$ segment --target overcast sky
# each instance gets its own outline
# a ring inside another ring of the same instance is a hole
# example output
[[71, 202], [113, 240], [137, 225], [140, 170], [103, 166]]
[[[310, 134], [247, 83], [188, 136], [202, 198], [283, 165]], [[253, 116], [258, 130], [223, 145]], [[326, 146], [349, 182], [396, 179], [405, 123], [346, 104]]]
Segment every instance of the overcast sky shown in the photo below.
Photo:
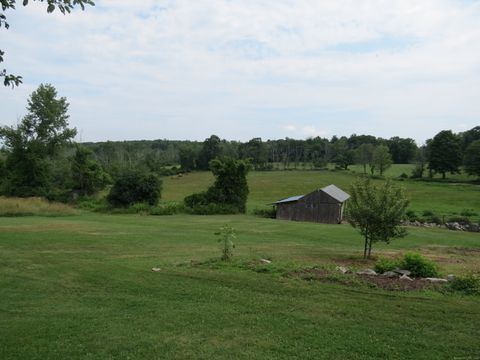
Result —
[[23, 76], [25, 83], [16, 89], [0, 88], [0, 124], [13, 125], [24, 115], [28, 95], [41, 83], [51, 83], [70, 103], [70, 123], [80, 131], [77, 140], [87, 141], [164, 138], [202, 140], [212, 134], [228, 139], [247, 140], [253, 137], [272, 138], [368, 134], [389, 138], [393, 136], [412, 137], [420, 143], [444, 129], [462, 131], [480, 124], [480, 1], [462, 0], [176, 0], [166, 1], [96, 0], [96, 6], [64, 16], [59, 13], [47, 14], [45, 4], [35, 3], [23, 8], [19, 0], [15, 11], [7, 11], [10, 30], [0, 29], [0, 48], [6, 52], [4, 66], [9, 71]]

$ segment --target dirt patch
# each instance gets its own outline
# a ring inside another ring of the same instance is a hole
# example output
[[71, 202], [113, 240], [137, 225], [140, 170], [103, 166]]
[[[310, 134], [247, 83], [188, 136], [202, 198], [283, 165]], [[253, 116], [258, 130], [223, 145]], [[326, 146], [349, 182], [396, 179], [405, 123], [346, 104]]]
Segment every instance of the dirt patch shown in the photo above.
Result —
[[323, 269], [317, 268], [306, 268], [308, 269], [304, 269], [291, 272], [287, 274], [289, 277], [293, 277], [298, 278], [305, 280], [320, 280], [328, 278], [329, 272]]

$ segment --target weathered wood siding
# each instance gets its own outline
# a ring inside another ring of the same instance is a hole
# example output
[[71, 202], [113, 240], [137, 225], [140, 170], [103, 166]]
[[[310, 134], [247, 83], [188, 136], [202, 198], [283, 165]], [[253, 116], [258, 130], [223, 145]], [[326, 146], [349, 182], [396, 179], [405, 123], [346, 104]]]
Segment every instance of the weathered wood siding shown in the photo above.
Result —
[[277, 205], [277, 219], [300, 221], [318, 222], [321, 223], [337, 224], [342, 221], [343, 209], [343, 204], [322, 191], [318, 190], [309, 194], [295, 202], [290, 202]]

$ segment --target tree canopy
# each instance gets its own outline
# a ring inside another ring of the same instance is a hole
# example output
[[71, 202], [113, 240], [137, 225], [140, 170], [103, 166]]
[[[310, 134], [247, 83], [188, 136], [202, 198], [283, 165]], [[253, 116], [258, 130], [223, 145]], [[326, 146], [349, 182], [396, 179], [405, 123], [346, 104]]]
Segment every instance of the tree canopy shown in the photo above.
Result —
[[17, 126], [8, 126], [0, 127], [0, 139], [3, 139], [6, 153], [5, 170], [6, 174], [3, 186], [3, 192], [9, 195], [24, 196], [39, 196], [46, 195], [50, 189], [50, 179], [51, 159], [58, 155], [59, 150], [73, 139], [76, 134], [76, 128], [68, 128], [68, 103], [65, 97], [58, 98], [57, 91], [52, 85], [42, 84], [30, 96], [27, 107], [28, 113]]
[[462, 162], [461, 140], [459, 136], [453, 133], [449, 130], [445, 130], [438, 133], [428, 144], [428, 152], [429, 168], [435, 172], [441, 173], [443, 178], [445, 178], [447, 172], [454, 173], [459, 173], [459, 168]]
[[[80, 6], [84, 10], [86, 5], [95, 6], [94, 2], [91, 0], [34, 0], [32, 1], [47, 2], [47, 12], [51, 13], [57, 9], [63, 14], [70, 13], [76, 6]], [[5, 12], [8, 10], [14, 10], [17, 2], [16, 0], [0, 0], [2, 11], [0, 14], [0, 29], [3, 25], [4, 29], [9, 29], [9, 25]], [[0, 78], [3, 78], [4, 86], [18, 86], [22, 81], [22, 77], [17, 75], [8, 74], [6, 69], [0, 70]], [[5, 52], [0, 49], [0, 63], [4, 61]], [[23, 0], [21, 5], [26, 6], [29, 4], [29, 0]]]
[[359, 231], [364, 238], [364, 258], [370, 257], [373, 243], [380, 241], [388, 243], [391, 239], [405, 236], [406, 232], [401, 223], [408, 205], [408, 201], [402, 189], [397, 188], [388, 180], [382, 184], [377, 186], [369, 178], [361, 178], [352, 184], [350, 192], [351, 196], [348, 203], [347, 210], [347, 218], [350, 224]]

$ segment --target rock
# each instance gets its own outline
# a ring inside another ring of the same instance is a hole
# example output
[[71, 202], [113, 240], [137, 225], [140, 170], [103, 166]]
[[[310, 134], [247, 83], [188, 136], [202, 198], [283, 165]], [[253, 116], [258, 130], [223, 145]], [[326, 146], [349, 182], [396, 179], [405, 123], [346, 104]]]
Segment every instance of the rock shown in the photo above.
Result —
[[433, 283], [445, 283], [449, 281], [447, 279], [437, 278], [425, 278], [426, 281]]
[[153, 269], [152, 267], [152, 271], [157, 272], [161, 271], [161, 268], [154, 267]]
[[400, 269], [396, 268], [398, 269], [395, 269], [392, 271], [400, 275], [404, 275], [408, 276], [412, 274], [411, 273], [409, 270]]
[[452, 274], [448, 274], [447, 277], [447, 281], [451, 281], [455, 279], [455, 275]]
[[260, 259], [260, 262], [264, 264], [269, 264], [273, 261], [266, 259]]
[[349, 273], [350, 271], [349, 269], [343, 266], [338, 266], [337, 265], [336, 270], [344, 274]]
[[356, 274], [359, 275], [369, 275], [374, 276], [378, 274], [373, 270], [371, 269], [362, 269], [364, 270], [357, 271]]
[[384, 273], [383, 272], [382, 276], [390, 278], [394, 278], [399, 277], [399, 274], [393, 271], [388, 271]]
[[403, 274], [404, 275], [400, 276], [399, 280], [400, 278], [400, 280], [413, 281], [413, 279], [408, 276], [409, 275]]

